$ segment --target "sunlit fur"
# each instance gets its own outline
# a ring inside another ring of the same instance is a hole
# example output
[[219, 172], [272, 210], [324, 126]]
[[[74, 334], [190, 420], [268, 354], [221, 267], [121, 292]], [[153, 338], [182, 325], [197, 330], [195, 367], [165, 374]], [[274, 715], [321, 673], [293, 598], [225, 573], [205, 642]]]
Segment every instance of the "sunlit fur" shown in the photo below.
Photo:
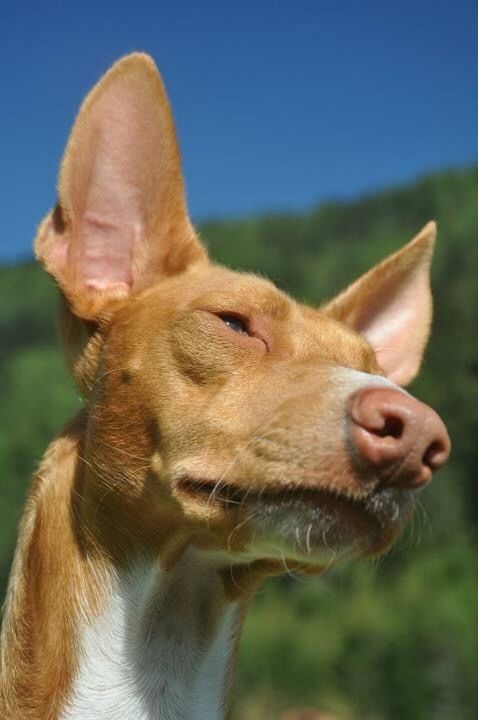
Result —
[[[10, 720], [217, 719], [226, 717], [241, 620], [261, 578], [290, 568], [317, 573], [348, 556], [378, 554], [391, 544], [410, 514], [414, 492], [380, 488], [378, 478], [357, 459], [347, 431], [347, 401], [356, 388], [386, 382], [386, 373], [402, 383], [410, 380], [418, 369], [430, 326], [429, 267], [435, 231], [431, 224], [418, 237], [319, 311], [296, 302], [264, 279], [212, 265], [187, 216], [175, 132], [163, 86], [152, 60], [136, 54], [117, 63], [85, 101], [68, 144], [60, 175], [58, 207], [42, 222], [36, 243], [37, 256], [61, 290], [61, 340], [67, 362], [84, 401], [84, 409], [49, 447], [29, 493], [11, 576], [3, 626], [1, 717]], [[235, 333], [220, 316], [231, 313], [247, 322], [248, 334]], [[387, 336], [391, 314], [397, 321]]]

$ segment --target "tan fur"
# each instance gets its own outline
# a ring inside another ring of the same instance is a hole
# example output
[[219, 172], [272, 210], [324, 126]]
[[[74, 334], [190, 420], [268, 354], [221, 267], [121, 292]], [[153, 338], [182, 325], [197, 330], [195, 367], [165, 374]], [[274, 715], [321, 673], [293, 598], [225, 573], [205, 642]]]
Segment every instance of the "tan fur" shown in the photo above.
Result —
[[102, 562], [98, 562], [94, 575], [89, 569], [76, 510], [78, 498], [74, 496], [84, 417], [80, 414], [49, 447], [30, 492], [22, 524], [9, 587], [3, 628], [1, 669], [3, 712], [2, 717], [29, 720], [58, 717], [61, 702], [71, 683], [76, 650], [74, 614], [85, 610], [83, 599], [88, 598], [88, 612], [95, 612], [101, 603], [104, 587], [98, 580], [102, 575]]
[[[28, 500], [11, 578], [2, 639], [2, 716], [11, 720], [56, 719], [70, 692], [78, 661], [78, 628], [82, 618], [95, 616], [107, 604], [111, 570], [125, 566], [133, 553], [160, 559], [165, 569], [172, 569], [189, 546], [238, 556], [250, 552], [252, 530], [242, 523], [244, 504], [231, 505], [200, 494], [201, 483], [223, 482], [241, 496], [321, 489], [339, 506], [342, 498], [363, 499], [376, 489], [376, 478], [361, 477], [337, 428], [342, 410], [330, 380], [332, 368], [343, 367], [374, 374], [383, 374], [372, 346], [355, 331], [358, 311], [375, 292], [377, 277], [381, 277], [381, 293], [393, 293], [412, 274], [424, 279], [420, 286], [428, 289], [428, 269], [432, 246], [431, 228], [320, 311], [298, 304], [267, 281], [211, 264], [187, 217], [174, 129], [163, 85], [150, 58], [136, 54], [117, 63], [84, 101], [67, 147], [60, 174], [58, 208], [44, 220], [35, 244], [37, 256], [61, 289], [61, 338], [70, 370], [85, 399], [85, 409], [48, 449]], [[273, 558], [265, 557], [220, 569], [227, 601], [239, 600], [245, 607], [263, 576], [281, 571], [282, 565]], [[101, 249], [108, 232], [125, 244], [126, 265], [107, 247], [117, 265], [113, 279], [98, 288], [97, 261], [86, 253], [85, 235], [93, 227]], [[401, 526], [379, 528], [351, 506], [343, 516], [358, 537], [361, 553], [379, 552], [391, 543]], [[96, 166], [105, 159], [103, 123], [111, 122], [118, 162], [110, 172], [112, 184]], [[124, 129], [114, 110], [116, 102], [123, 113], [124, 96], [131, 96], [132, 149], [124, 155]], [[232, 314], [247, 321], [249, 336], [234, 333], [219, 315]], [[418, 328], [417, 368], [429, 329], [429, 314]], [[115, 193], [125, 193], [121, 227], [107, 208], [119, 201]], [[312, 561], [300, 569], [319, 573], [322, 568]]]

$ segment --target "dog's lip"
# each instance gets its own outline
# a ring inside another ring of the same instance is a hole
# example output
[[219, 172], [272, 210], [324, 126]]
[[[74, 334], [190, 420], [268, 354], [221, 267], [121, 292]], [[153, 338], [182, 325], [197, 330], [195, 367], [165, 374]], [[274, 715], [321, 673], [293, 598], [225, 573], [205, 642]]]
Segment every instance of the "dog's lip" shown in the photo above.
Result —
[[359, 516], [363, 519], [368, 518], [383, 528], [402, 522], [404, 513], [408, 511], [413, 504], [414, 491], [402, 490], [391, 488], [371, 492], [360, 498], [321, 487], [314, 488], [302, 486], [289, 487], [273, 489], [269, 488], [258, 491], [243, 488], [231, 483], [188, 477], [180, 478], [176, 485], [182, 494], [194, 497], [207, 504], [214, 505], [221, 504], [231, 510], [254, 503], [281, 505], [292, 503], [306, 507], [316, 507], [325, 506], [351, 518]]

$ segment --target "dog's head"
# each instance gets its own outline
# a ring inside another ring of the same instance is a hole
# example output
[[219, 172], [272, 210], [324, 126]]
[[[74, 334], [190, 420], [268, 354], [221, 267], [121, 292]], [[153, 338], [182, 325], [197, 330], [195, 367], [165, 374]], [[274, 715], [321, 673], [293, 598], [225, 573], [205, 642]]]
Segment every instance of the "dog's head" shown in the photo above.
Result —
[[319, 310], [299, 304], [263, 278], [235, 272], [211, 263], [188, 218], [173, 122], [161, 78], [149, 57], [135, 54], [117, 63], [86, 98], [72, 132], [60, 171], [58, 207], [43, 221], [36, 243], [37, 256], [63, 292], [62, 336], [71, 370], [88, 403], [82, 457], [85, 463], [83, 499], [94, 506], [95, 532], [116, 533], [152, 548], [168, 548], [172, 556], [189, 542], [224, 553], [237, 562], [281, 559], [318, 567], [348, 555], [378, 553], [391, 543], [410, 514], [416, 494], [448, 456], [449, 442], [444, 426], [434, 412], [400, 389], [416, 376], [428, 337], [431, 317], [429, 270], [436, 228], [430, 223], [411, 243], [376, 267]]

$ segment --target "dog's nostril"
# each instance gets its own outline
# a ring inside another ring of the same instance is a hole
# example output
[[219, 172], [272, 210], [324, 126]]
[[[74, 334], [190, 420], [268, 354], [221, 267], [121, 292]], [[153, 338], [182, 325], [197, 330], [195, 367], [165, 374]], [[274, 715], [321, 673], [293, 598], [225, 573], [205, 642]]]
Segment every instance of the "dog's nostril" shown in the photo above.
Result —
[[392, 437], [399, 440], [402, 436], [404, 431], [404, 424], [401, 418], [394, 416], [384, 417], [384, 424], [382, 428], [375, 430], [375, 434], [380, 437]]
[[428, 447], [422, 457], [422, 464], [433, 470], [438, 469], [446, 460], [448, 456], [448, 451], [444, 443], [438, 440], [434, 440]]

